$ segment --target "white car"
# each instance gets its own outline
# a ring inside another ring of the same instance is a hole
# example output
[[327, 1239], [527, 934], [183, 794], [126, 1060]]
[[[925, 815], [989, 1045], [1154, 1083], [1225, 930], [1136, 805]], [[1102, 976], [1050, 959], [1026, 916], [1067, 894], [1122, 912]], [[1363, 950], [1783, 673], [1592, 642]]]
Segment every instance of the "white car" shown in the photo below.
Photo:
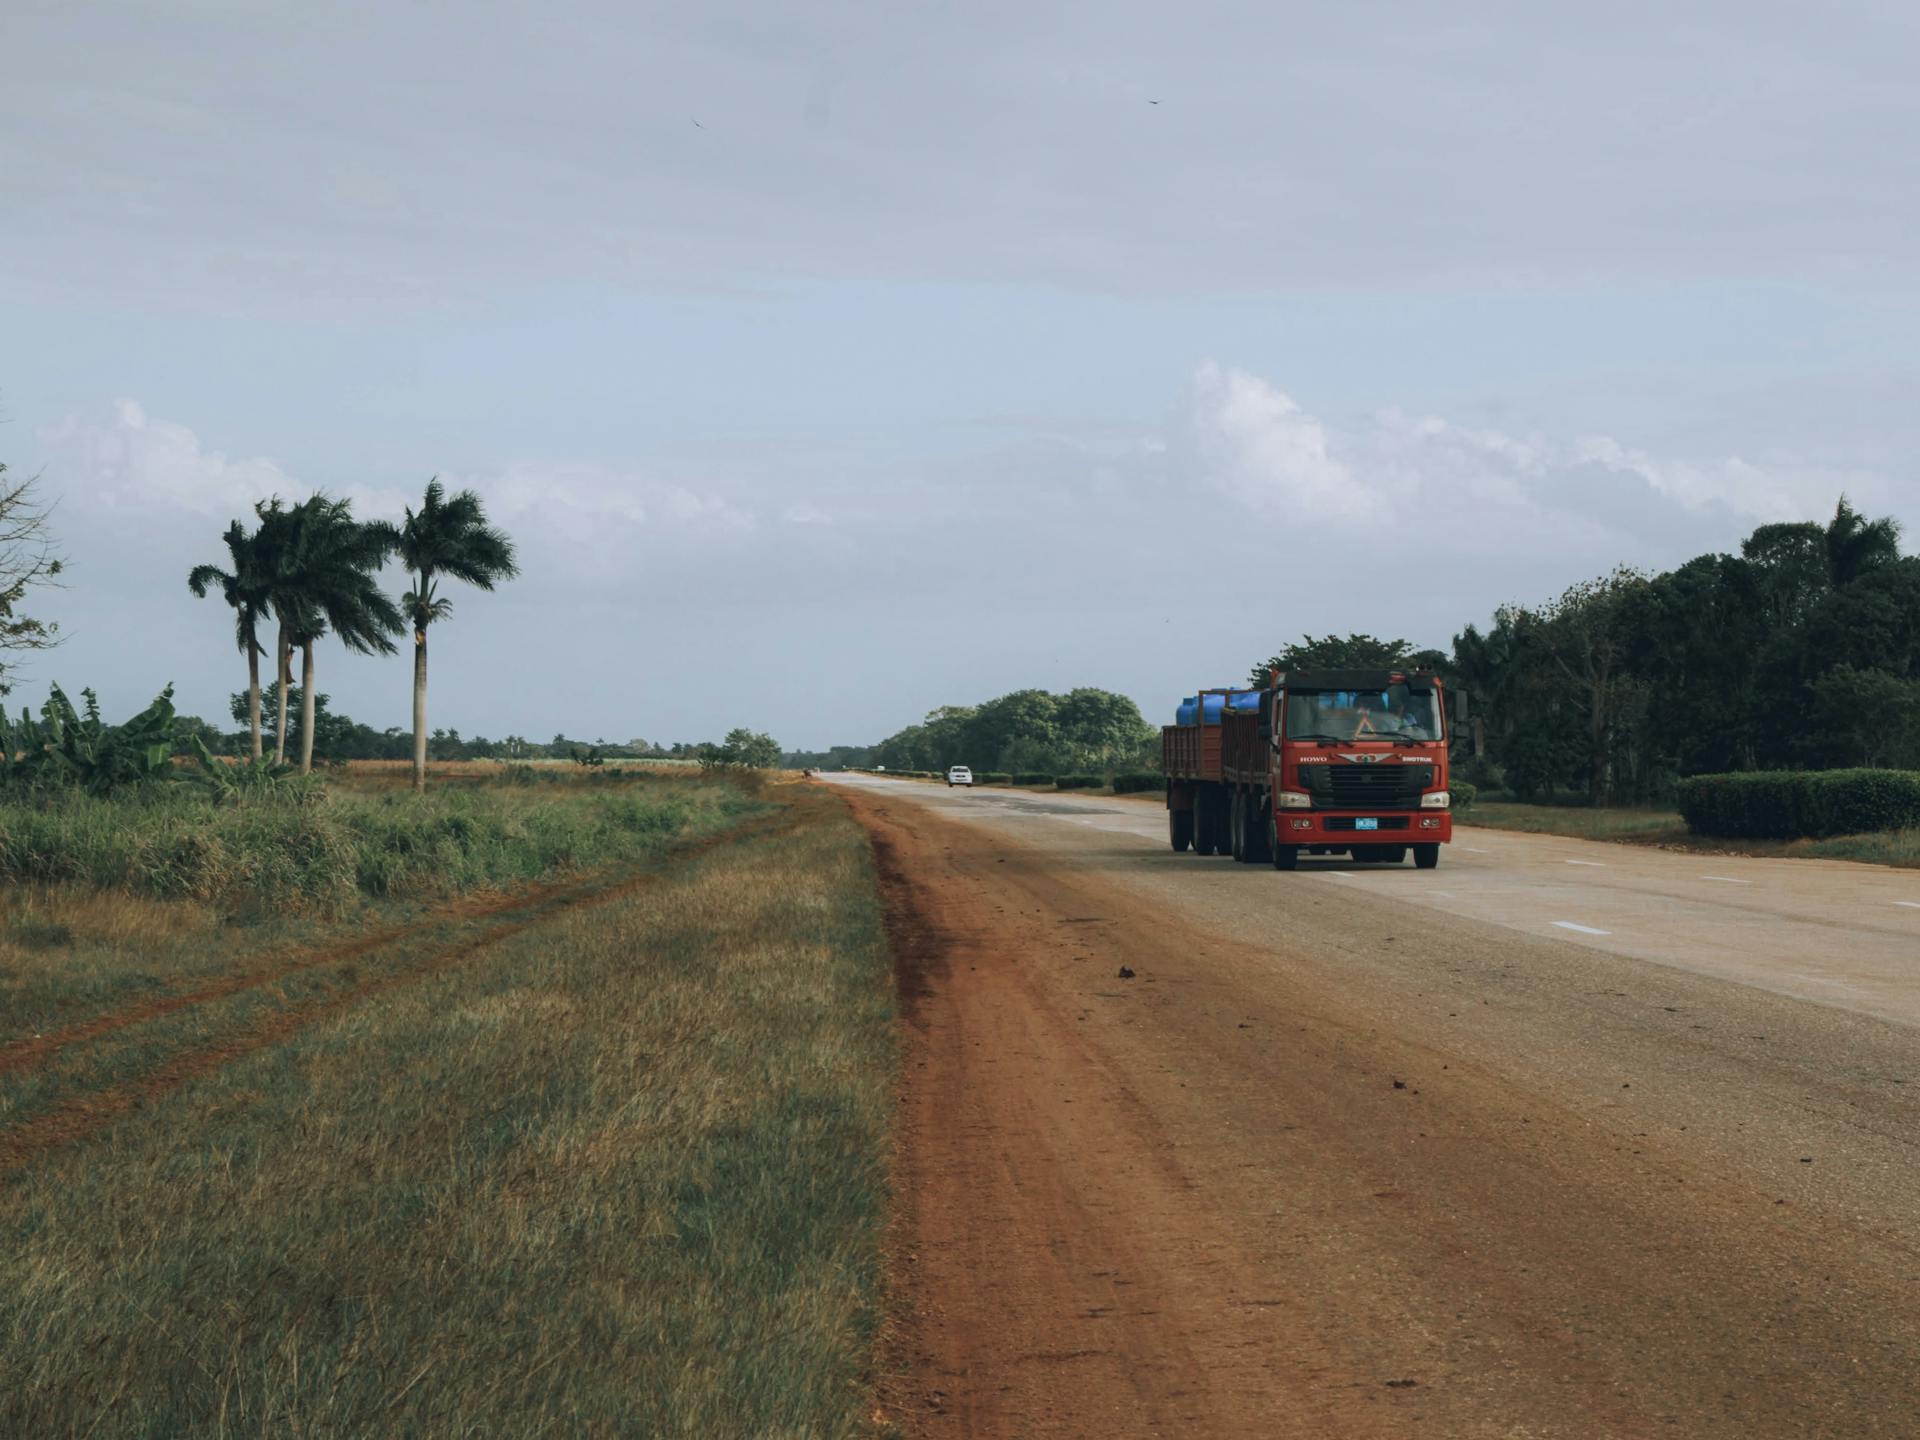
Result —
[[952, 766], [947, 773], [947, 782], [950, 787], [957, 785], [972, 786], [973, 778], [970, 768], [965, 766]]

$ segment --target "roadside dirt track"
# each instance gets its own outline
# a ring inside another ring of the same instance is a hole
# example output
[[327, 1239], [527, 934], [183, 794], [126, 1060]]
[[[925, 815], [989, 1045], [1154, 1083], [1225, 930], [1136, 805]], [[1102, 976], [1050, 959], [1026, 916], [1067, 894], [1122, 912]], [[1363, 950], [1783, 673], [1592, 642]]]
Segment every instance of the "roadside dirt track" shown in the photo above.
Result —
[[888, 893], [909, 1042], [899, 1161], [903, 1204], [895, 1261], [901, 1332], [889, 1414], [912, 1433], [933, 1436], [1910, 1436], [1920, 1432], [1920, 1032], [1831, 1008], [1253, 868], [1176, 856], [1109, 833], [951, 818], [908, 786], [846, 791], [873, 836]]

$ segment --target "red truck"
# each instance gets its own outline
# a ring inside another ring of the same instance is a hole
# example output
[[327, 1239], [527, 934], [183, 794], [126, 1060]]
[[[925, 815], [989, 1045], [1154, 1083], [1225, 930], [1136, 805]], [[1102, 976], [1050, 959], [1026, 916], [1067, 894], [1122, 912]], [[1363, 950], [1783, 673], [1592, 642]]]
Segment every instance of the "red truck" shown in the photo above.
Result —
[[1449, 724], [1465, 724], [1466, 695], [1452, 692], [1434, 672], [1359, 669], [1277, 672], [1264, 690], [1205, 690], [1181, 706], [1181, 723], [1163, 727], [1163, 766], [1171, 848], [1294, 870], [1301, 854], [1351, 853], [1355, 860], [1401, 864], [1410, 849], [1418, 868], [1436, 868], [1441, 845], [1451, 840], [1448, 747]]

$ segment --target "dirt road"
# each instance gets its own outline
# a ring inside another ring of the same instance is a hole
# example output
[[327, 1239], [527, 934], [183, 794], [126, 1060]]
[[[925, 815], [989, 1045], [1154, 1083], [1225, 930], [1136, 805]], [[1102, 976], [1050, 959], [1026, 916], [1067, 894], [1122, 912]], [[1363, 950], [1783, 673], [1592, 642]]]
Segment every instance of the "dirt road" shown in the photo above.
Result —
[[[1290, 874], [1173, 854], [1151, 832], [1158, 814], [1108, 802], [1005, 801], [883, 781], [847, 789], [874, 836], [890, 892], [911, 1041], [903, 1115], [902, 1372], [890, 1408], [911, 1432], [935, 1436], [1911, 1436], [1920, 1430], [1920, 1027], [1920, 910], [1900, 907], [1902, 876], [1868, 876], [1877, 907], [1855, 919], [1811, 878], [1693, 892], [1692, 871], [1660, 861], [1640, 882], [1600, 875], [1625, 849], [1472, 834], [1440, 870]], [[1554, 929], [1522, 895], [1563, 910], [1569, 858], [1595, 866], [1580, 931]], [[1646, 956], [1634, 929], [1667, 902], [1683, 907], [1699, 931]], [[1766, 937], [1784, 928], [1822, 938], [1789, 975]], [[1726, 930], [1694, 909], [1717, 904], [1791, 912]], [[1733, 883], [1747, 862], [1700, 861]]]

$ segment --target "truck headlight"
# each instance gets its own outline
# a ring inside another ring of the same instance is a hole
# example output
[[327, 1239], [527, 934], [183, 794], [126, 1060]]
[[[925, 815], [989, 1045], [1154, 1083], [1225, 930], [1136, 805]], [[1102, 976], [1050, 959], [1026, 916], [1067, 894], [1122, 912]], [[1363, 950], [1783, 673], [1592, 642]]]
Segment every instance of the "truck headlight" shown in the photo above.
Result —
[[1278, 795], [1278, 804], [1280, 809], [1306, 809], [1311, 808], [1312, 800], [1309, 794], [1302, 792], [1280, 791]]
[[1450, 807], [1450, 792], [1442, 790], [1424, 793], [1421, 797], [1421, 808], [1426, 809], [1445, 809]]

